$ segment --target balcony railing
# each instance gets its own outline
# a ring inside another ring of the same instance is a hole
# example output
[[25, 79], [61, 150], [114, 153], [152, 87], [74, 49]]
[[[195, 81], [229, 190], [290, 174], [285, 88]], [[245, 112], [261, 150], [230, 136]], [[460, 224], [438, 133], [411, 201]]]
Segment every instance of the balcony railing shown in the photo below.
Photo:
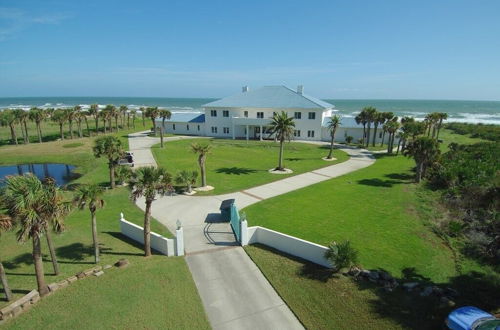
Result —
[[272, 117], [264, 118], [258, 118], [238, 117], [232, 117], [232, 121], [234, 125], [250, 125], [265, 126], [270, 124], [272, 120]]

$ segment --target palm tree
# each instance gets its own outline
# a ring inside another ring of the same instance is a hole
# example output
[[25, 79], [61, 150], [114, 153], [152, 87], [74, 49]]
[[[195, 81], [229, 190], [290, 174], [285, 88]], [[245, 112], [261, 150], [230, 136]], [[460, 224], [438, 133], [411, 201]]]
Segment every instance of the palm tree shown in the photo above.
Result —
[[103, 122], [103, 126], [104, 134], [108, 133], [107, 132], [107, 123], [110, 117], [110, 113], [108, 109], [104, 108], [106, 109], [104, 109], [98, 113], [98, 117], [101, 118], [102, 122]]
[[145, 118], [146, 116], [145, 109], [144, 107], [140, 107], [139, 109], [141, 112], [142, 122], [144, 128], [145, 126]]
[[159, 111], [158, 107], [149, 107], [147, 108], [146, 109], [146, 116], [151, 119], [155, 137], [156, 135], [156, 129], [155, 120], [159, 115]]
[[22, 135], [23, 133], [24, 144], [29, 144], [29, 136], [27, 126], [27, 122], [29, 118], [29, 113], [26, 111], [21, 109], [17, 109], [13, 111], [15, 112], [14, 113], [17, 118], [17, 120], [20, 124], [21, 128]]
[[362, 142], [363, 146], [365, 144], [366, 134], [366, 126], [368, 121], [366, 111], [361, 111], [355, 118], [355, 120], [358, 125], [361, 124], [363, 125], [363, 135]]
[[439, 138], [439, 134], [442, 127], [442, 124], [444, 120], [447, 120], [448, 116], [448, 114], [446, 113], [440, 112], [442, 113], [438, 113], [437, 119], [438, 117], [437, 131], [436, 140], [440, 139]]
[[365, 112], [365, 115], [367, 123], [366, 141], [366, 145], [368, 148], [370, 141], [371, 123], [375, 121], [377, 117], [377, 111], [375, 107], [370, 106], [368, 107], [364, 107], [361, 113]]
[[157, 195], [164, 195], [172, 191], [172, 177], [164, 168], [145, 167], [141, 167], [134, 172], [129, 184], [132, 190], [131, 197], [135, 202], [136, 200], [144, 195], [146, 208], [144, 218], [144, 252], [146, 257], [151, 256], [150, 222], [151, 212], [151, 206]]
[[396, 132], [398, 131], [399, 127], [400, 126], [398, 120], [397, 122], [398, 117], [394, 117], [393, 119], [389, 121], [385, 124], [387, 132], [389, 133], [389, 137], [387, 153], [392, 154], [393, 150], [393, 148]]
[[23, 176], [11, 176], [7, 178], [5, 187], [2, 197], [2, 201], [7, 211], [7, 213], [15, 223], [20, 227], [17, 236], [18, 241], [24, 242], [28, 239], [32, 239], [33, 249], [32, 253], [39, 295], [44, 296], [49, 292], [48, 287], [45, 281], [40, 238], [44, 234], [46, 227], [46, 218], [45, 214], [47, 206], [44, 196], [44, 188], [42, 183], [37, 177], [32, 174], [28, 174]]
[[374, 116], [374, 121], [373, 119], [374, 126], [374, 130], [372, 142], [372, 146], [375, 147], [376, 140], [377, 134], [377, 130], [379, 125], [383, 125], [385, 122], [385, 112], [376, 112]]
[[416, 181], [420, 182], [425, 175], [428, 167], [439, 157], [440, 153], [438, 142], [436, 140], [429, 137], [422, 136], [411, 142], [408, 145], [405, 149], [404, 154], [406, 156], [410, 156], [414, 158], [416, 165]]
[[97, 264], [99, 261], [99, 246], [97, 234], [96, 216], [96, 212], [98, 208], [104, 207], [105, 203], [104, 199], [102, 199], [103, 189], [97, 185], [94, 184], [90, 185], [83, 185], [79, 187], [77, 191], [73, 201], [80, 209], [84, 209], [88, 204], [88, 208], [91, 214], [91, 221], [94, 250], [95, 263]]
[[284, 170], [283, 163], [284, 142], [286, 140], [290, 141], [292, 139], [295, 126], [293, 118], [289, 117], [286, 112], [282, 111], [281, 113], [275, 113], [272, 119], [270, 126], [271, 134], [275, 134], [276, 138], [280, 143], [279, 160], [277, 170], [282, 171]]
[[86, 127], [88, 137], [90, 137], [91, 136], [90, 129], [88, 122], [88, 116], [92, 116], [91, 115], [90, 111], [86, 110], [88, 111], [82, 111], [81, 114], [83, 119], [84, 119]]
[[67, 109], [68, 113], [68, 121], [70, 134], [70, 138], [72, 139], [74, 138], [73, 133], [73, 121], [77, 119], [79, 117], [79, 113], [81, 109], [81, 106], [77, 105], [72, 108]]
[[[8, 284], [6, 273], [0, 258], [0, 281], [2, 284], [3, 289], [6, 297], [7, 302], [8, 301], [12, 300], [13, 296], [12, 297], [12, 292]], [[0, 232], [10, 230], [12, 227], [12, 222], [10, 217], [6, 215], [0, 215]]]
[[124, 120], [126, 115], [128, 111], [128, 107], [125, 105], [121, 105], [118, 110], [121, 117], [121, 125], [123, 129], [124, 127]]
[[0, 113], [0, 125], [5, 126], [9, 126], [11, 135], [12, 144], [13, 144], [17, 145], [18, 143], [16, 133], [16, 127], [15, 127], [18, 122], [17, 118], [14, 111], [9, 109], [6, 109], [1, 112]]
[[117, 124], [117, 110], [115, 106], [111, 104], [107, 105], [106, 106], [102, 112], [104, 116], [108, 123], [108, 128], [111, 133], [112, 131], [112, 121], [114, 117], [116, 121], [116, 126]]
[[64, 226], [63, 221], [65, 216], [69, 213], [70, 205], [64, 201], [54, 179], [50, 178], [47, 178], [42, 182], [43, 186], [42, 203], [46, 206], [43, 213], [45, 229], [45, 234], [50, 254], [55, 275], [59, 275], [59, 269], [51, 232], [60, 233], [64, 230]]
[[95, 131], [96, 135], [98, 135], [99, 129], [99, 123], [98, 125], [99, 119], [99, 108], [98, 104], [92, 104], [89, 109], [88, 111], [90, 115], [94, 117], [95, 125]]
[[176, 179], [176, 183], [186, 185], [187, 187], [187, 191], [188, 193], [192, 193], [192, 187], [196, 182], [198, 176], [198, 172], [196, 171], [192, 171], [182, 170], [182, 171], [178, 173]]
[[58, 123], [60, 132], [61, 140], [64, 140], [63, 125], [68, 121], [68, 117], [69, 113], [67, 110], [63, 109], [59, 109], [55, 110], [51, 117], [51, 120]]
[[164, 147], [163, 138], [164, 140], [165, 121], [166, 119], [170, 119], [171, 117], [171, 113], [169, 110], [165, 109], [161, 109], [158, 113], [159, 117], [163, 118], [162, 119], [162, 125], [160, 129], [160, 133], [161, 147], [162, 149]]
[[212, 146], [207, 144], [203, 144], [193, 143], [191, 146], [192, 151], [197, 154], [198, 154], [198, 164], [200, 168], [202, 183], [201, 187], [205, 187], [207, 186], [206, 181], [206, 169], [205, 167], [207, 155], [211, 152]]
[[135, 129], [135, 125], [136, 115], [137, 111], [134, 109], [133, 109], [129, 112], [132, 116], [132, 123], [133, 129]]
[[82, 126], [82, 122], [85, 116], [82, 111], [79, 111], [75, 113], [75, 119], [77, 122], [77, 126], [78, 130], [79, 138], [82, 138], [83, 136]]
[[[382, 125], [386, 123], [388, 121], [392, 119], [393, 119], [394, 115], [392, 112], [383, 112], [383, 117], [384, 119]], [[383, 125], [383, 131], [382, 140], [380, 146], [384, 146], [383, 145], [385, 139], [385, 135], [387, 132]]]
[[341, 119], [339, 115], [332, 115], [330, 119], [327, 124], [327, 127], [330, 133], [331, 137], [330, 150], [327, 159], [331, 159], [333, 158], [334, 140], [336, 131], [340, 124]]
[[112, 189], [116, 188], [115, 187], [115, 169], [124, 152], [121, 141], [117, 138], [113, 136], [102, 136], [104, 137], [97, 138], [94, 143], [93, 151], [95, 158], [105, 157], [108, 159], [108, 163], [110, 174], [110, 184]]
[[29, 114], [29, 119], [35, 122], [38, 135], [39, 144], [40, 143], [42, 143], [42, 137], [41, 122], [47, 118], [48, 113], [40, 108], [35, 107], [30, 109]]

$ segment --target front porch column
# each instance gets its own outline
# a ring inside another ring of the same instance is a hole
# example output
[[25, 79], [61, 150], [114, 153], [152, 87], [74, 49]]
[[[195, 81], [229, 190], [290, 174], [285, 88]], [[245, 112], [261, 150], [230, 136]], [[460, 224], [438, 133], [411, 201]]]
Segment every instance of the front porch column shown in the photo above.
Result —
[[260, 125], [260, 141], [264, 140], [263, 139], [263, 136], [262, 138], [263, 134], [263, 127], [264, 126]]
[[246, 125], [246, 139], [248, 142], [249, 138], [249, 125]]

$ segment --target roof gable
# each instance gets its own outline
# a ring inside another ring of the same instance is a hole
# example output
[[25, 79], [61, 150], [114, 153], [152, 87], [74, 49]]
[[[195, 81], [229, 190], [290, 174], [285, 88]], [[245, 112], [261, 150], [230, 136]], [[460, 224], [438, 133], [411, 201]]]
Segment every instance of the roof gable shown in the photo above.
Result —
[[292, 108], [315, 109], [326, 109], [335, 107], [331, 104], [326, 102], [305, 94], [300, 94], [293, 90], [285, 86], [267, 86], [252, 90], [251, 90], [223, 98], [206, 104], [202, 107], [226, 107], [249, 108]]

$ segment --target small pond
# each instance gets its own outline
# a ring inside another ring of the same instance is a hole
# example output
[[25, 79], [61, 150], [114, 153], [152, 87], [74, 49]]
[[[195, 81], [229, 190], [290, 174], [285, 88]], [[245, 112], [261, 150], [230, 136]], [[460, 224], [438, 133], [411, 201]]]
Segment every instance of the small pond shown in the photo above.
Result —
[[22, 175], [28, 173], [32, 173], [41, 179], [46, 177], [50, 177], [54, 178], [58, 186], [64, 185], [73, 179], [76, 175], [71, 171], [76, 167], [72, 165], [49, 163], [47, 164], [28, 164], [14, 165], [0, 166], [0, 185], [3, 185], [5, 177], [11, 175]]

